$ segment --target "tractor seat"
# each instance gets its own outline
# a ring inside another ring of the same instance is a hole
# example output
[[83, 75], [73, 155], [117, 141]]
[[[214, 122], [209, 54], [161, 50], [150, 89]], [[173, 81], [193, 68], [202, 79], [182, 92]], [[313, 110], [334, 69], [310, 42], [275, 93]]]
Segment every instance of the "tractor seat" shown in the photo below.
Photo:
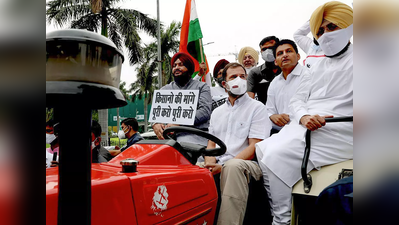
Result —
[[342, 170], [343, 169], [353, 169], [353, 160], [348, 160], [346, 161], [321, 167], [321, 169], [319, 170], [314, 169], [308, 174], [311, 174], [313, 181], [313, 185], [309, 193], [305, 194], [304, 189], [303, 181], [302, 179], [299, 181], [294, 185], [292, 190], [292, 194], [301, 194], [306, 195], [317, 196], [328, 186], [338, 180], [338, 177]]

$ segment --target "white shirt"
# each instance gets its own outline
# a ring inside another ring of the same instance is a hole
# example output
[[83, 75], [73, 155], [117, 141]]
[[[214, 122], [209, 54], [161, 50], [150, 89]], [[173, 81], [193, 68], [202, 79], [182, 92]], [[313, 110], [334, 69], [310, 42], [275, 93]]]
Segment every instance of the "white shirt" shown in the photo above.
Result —
[[247, 93], [235, 101], [234, 106], [228, 101], [224, 104], [214, 110], [211, 116], [209, 129], [209, 133], [217, 137], [225, 143], [227, 148], [226, 152], [224, 155], [216, 157], [219, 164], [223, 164], [228, 160], [233, 158], [246, 148], [249, 146], [248, 138], [265, 139], [270, 136], [269, 135], [271, 127], [271, 122], [267, 117], [267, 113], [266, 109], [262, 103], [249, 97]]
[[307, 36], [310, 32], [310, 25], [308, 20], [307, 22], [300, 27], [294, 34], [293, 36], [295, 41], [300, 48], [305, 52], [306, 52], [307, 56], [303, 61], [303, 65], [308, 68], [310, 68], [319, 60], [325, 57], [325, 56], [320, 46], [316, 46], [313, 42], [312, 38], [311, 38]]
[[[298, 64], [291, 72], [287, 77], [287, 80], [284, 79], [283, 73], [277, 76], [271, 83], [268, 90], [268, 96], [266, 104], [269, 119], [273, 114], [288, 114], [292, 119], [292, 115], [288, 107], [290, 100], [295, 93], [299, 85], [301, 79], [304, 74], [308, 74], [310, 72], [305, 68]], [[272, 122], [272, 128], [279, 130], [283, 127], [278, 126]]]

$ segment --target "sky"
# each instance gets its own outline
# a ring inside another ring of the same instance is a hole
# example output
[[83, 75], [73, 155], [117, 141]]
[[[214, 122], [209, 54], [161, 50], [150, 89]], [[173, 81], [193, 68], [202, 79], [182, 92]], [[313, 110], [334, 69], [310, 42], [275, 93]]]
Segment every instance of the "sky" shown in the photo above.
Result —
[[[203, 36], [204, 50], [207, 57], [210, 71], [213, 71], [213, 68], [217, 61], [223, 58], [231, 62], [235, 60], [235, 56], [242, 47], [249, 46], [260, 52], [259, 43], [264, 37], [273, 35], [281, 39], [293, 39], [293, 33], [309, 19], [313, 11], [319, 6], [329, 1], [325, 0], [288, 0], [282, 1], [248, 0], [243, 1], [235, 0], [196, 0], [197, 12]], [[184, 14], [186, 0], [159, 0], [160, 8], [160, 21], [167, 27], [172, 21], [182, 21]], [[124, 0], [117, 4], [122, 8], [134, 9], [146, 14], [152, 18], [157, 19], [157, 0], [148, 0], [144, 1], [132, 0]], [[122, 67], [121, 81], [125, 81], [128, 85], [136, 80], [135, 66], [130, 66], [126, 60]], [[140, 34], [144, 43], [149, 43], [156, 40], [144, 34]], [[46, 23], [46, 32], [56, 29], [60, 29]], [[352, 7], [353, 0], [342, 0], [340, 1]], [[307, 56], [300, 48], [301, 61]], [[264, 62], [259, 54], [259, 65]], [[124, 57], [128, 57], [127, 51]], [[311, 37], [311, 33], [307, 36]]]

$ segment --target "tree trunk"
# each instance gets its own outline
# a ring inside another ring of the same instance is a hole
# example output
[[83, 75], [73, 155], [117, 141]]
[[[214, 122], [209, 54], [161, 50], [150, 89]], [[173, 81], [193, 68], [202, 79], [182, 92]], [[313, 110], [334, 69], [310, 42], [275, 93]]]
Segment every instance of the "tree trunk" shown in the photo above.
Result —
[[[108, 140], [108, 109], [101, 109], [103, 110], [98, 110], [98, 115], [99, 123], [102, 129], [101, 140], [102, 138], [101, 144], [104, 145], [108, 146], [109, 145]], [[107, 23], [107, 19], [106, 8], [104, 7], [102, 7], [101, 16], [101, 35], [108, 37]]]
[[147, 100], [148, 102], [148, 96], [149, 95], [145, 94], [144, 105], [144, 132], [147, 132], [148, 128], [147, 130], [148, 124], [148, 111], [147, 109], [148, 105]]

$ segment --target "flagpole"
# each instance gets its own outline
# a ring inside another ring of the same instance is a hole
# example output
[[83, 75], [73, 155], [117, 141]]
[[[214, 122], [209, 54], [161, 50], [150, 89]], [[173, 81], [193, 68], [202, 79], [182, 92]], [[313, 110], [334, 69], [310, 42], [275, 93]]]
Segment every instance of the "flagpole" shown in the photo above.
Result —
[[163, 85], [162, 84], [162, 72], [161, 55], [161, 49], [160, 32], [160, 15], [159, 0], [157, 0], [157, 26], [158, 46], [158, 78], [159, 88], [160, 90]]
[[202, 38], [199, 39], [200, 50], [201, 62], [200, 63], [204, 62], [203, 51], [203, 49]]

